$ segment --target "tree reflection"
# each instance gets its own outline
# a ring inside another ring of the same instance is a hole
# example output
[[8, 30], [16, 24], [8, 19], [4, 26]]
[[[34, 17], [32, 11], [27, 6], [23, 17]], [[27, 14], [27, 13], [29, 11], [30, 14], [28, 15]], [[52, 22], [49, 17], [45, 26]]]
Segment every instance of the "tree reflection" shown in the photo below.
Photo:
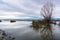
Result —
[[53, 40], [52, 28], [50, 24], [46, 25], [43, 25], [45, 26], [41, 28], [43, 29], [40, 31], [42, 39], [43, 40]]
[[53, 40], [53, 38], [52, 27], [50, 23], [46, 22], [45, 23], [41, 24], [43, 23], [37, 24], [40, 26], [33, 26], [32, 25], [33, 29], [38, 30], [40, 31], [41, 37], [42, 40]]

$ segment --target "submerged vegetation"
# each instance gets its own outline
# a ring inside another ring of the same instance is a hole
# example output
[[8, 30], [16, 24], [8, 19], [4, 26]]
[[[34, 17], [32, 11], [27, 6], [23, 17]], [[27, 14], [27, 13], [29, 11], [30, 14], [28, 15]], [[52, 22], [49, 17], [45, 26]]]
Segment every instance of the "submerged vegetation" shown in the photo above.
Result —
[[52, 29], [52, 25], [49, 23], [44, 23], [46, 24], [39, 23], [38, 25], [40, 26], [35, 25], [37, 26], [32, 26], [34, 30], [36, 30], [40, 32], [41, 36], [41, 40], [54, 40], [53, 37]]
[[0, 20], [1, 23], [3, 21], [1, 20]]
[[43, 15], [44, 19], [42, 20], [34, 20], [32, 21], [32, 25], [33, 29], [38, 30], [40, 31], [42, 40], [53, 40], [53, 36], [51, 24], [54, 24], [52, 20], [52, 16], [53, 10], [54, 6], [53, 8], [53, 3], [52, 2], [49, 2], [45, 3], [41, 9], [41, 13], [40, 13], [42, 17]]
[[12, 36], [14, 35], [10, 35], [4, 31], [0, 29], [0, 40], [15, 40], [15, 37]]
[[49, 23], [47, 24], [52, 23], [53, 23], [52, 20], [53, 9], [54, 7], [53, 8], [53, 4], [50, 0], [50, 2], [46, 2], [41, 9], [41, 13], [40, 11], [41, 17], [42, 15], [44, 19], [42, 20], [36, 20], [38, 21], [34, 20], [32, 22], [33, 26], [40, 26], [40, 24], [44, 24]]
[[16, 22], [16, 20], [10, 20], [11, 23]]

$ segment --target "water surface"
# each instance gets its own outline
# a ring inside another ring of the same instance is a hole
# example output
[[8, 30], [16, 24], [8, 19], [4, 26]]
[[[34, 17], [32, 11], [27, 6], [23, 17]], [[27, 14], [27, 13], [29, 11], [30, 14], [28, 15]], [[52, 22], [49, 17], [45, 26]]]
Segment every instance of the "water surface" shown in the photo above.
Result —
[[7, 31], [6, 32], [15, 36], [16, 40], [45, 40], [43, 39], [47, 40], [51, 39], [49, 40], [59, 40], [60, 38], [60, 27], [57, 23], [57, 25], [51, 24], [47, 26], [45, 25], [42, 26], [46, 26], [46, 28], [42, 27], [44, 28], [37, 28], [40, 30], [35, 30], [37, 29], [33, 27], [29, 27], [32, 25], [32, 21], [19, 21], [12, 23], [11, 23], [8, 21], [4, 21], [0, 23], [0, 29]]

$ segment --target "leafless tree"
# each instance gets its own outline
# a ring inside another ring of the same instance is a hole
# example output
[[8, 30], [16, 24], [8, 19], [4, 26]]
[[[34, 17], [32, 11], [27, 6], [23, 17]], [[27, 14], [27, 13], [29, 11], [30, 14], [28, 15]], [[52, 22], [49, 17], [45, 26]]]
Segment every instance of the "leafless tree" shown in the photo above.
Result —
[[41, 15], [42, 16], [46, 19], [51, 19], [52, 17], [53, 9], [54, 7], [52, 2], [50, 1], [51, 2], [47, 1], [43, 6], [41, 9], [41, 13], [40, 11]]

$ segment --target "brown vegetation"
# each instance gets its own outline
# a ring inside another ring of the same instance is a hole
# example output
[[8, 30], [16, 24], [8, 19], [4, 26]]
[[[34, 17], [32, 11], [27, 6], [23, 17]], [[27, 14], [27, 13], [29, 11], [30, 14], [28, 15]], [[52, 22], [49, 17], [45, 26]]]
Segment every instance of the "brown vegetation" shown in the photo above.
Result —
[[13, 22], [16, 22], [16, 20], [10, 20], [11, 24]]
[[40, 26], [40, 24], [47, 24], [48, 22], [48, 24], [52, 23], [51, 19], [52, 19], [53, 10], [54, 6], [53, 8], [53, 3], [51, 2], [46, 2], [41, 9], [41, 13], [40, 11], [41, 16], [45, 17], [44, 18], [44, 20], [36, 20], [38, 21], [33, 20], [32, 23], [34, 27], [37, 26], [35, 27]]
[[0, 29], [0, 40], [15, 40], [15, 37], [12, 36], [14, 35], [10, 35], [4, 31]]

